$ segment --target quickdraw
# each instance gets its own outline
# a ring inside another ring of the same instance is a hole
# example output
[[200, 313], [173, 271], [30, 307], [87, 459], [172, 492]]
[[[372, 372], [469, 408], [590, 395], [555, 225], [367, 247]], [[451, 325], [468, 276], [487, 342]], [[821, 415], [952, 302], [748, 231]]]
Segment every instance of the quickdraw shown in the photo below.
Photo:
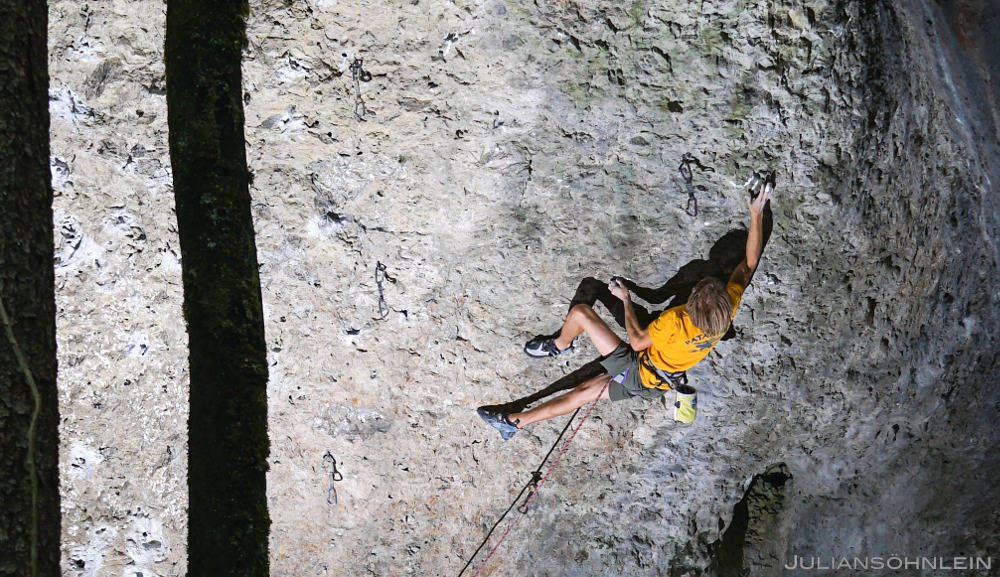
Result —
[[363, 69], [363, 59], [356, 57], [350, 66], [350, 68], [355, 89], [355, 104], [354, 113], [358, 119], [364, 121], [367, 111], [365, 102], [361, 95], [360, 82], [368, 82], [372, 79], [372, 75], [367, 71]]
[[527, 486], [527, 496], [522, 506], [517, 509], [518, 513], [525, 514], [528, 510], [528, 505], [537, 493], [538, 492], [539, 484], [542, 480], [544, 478], [540, 469], [532, 472], [532, 477]]
[[330, 463], [331, 470], [329, 472], [329, 486], [327, 496], [327, 504], [334, 506], [338, 504], [338, 499], [336, 490], [334, 484], [343, 480], [342, 474], [337, 469], [337, 463], [330, 450], [327, 450], [324, 455], [323, 460], [324, 464]]
[[388, 275], [386, 271], [386, 266], [379, 261], [377, 261], [375, 276], [379, 296], [378, 305], [378, 313], [380, 319], [385, 319], [388, 315], [390, 310], [385, 301], [383, 287], [383, 282], [388, 281], [394, 284], [396, 283], [396, 279]]
[[[688, 194], [688, 201], [685, 209], [685, 213], [693, 217], [697, 216], [698, 210], [698, 204], [693, 185], [693, 174], [690, 165], [690, 160], [686, 154], [679, 165], [679, 172], [686, 185], [686, 190]], [[691, 208], [693, 203], [693, 212]]]
[[703, 171], [710, 171], [715, 172], [713, 168], [704, 166], [699, 160], [689, 153], [685, 153], [682, 157], [678, 170], [685, 184], [686, 191], [688, 195], [688, 201], [685, 209], [685, 213], [692, 217], [696, 217], [698, 213], [698, 204], [693, 183], [693, 174], [691, 166], [693, 164]]

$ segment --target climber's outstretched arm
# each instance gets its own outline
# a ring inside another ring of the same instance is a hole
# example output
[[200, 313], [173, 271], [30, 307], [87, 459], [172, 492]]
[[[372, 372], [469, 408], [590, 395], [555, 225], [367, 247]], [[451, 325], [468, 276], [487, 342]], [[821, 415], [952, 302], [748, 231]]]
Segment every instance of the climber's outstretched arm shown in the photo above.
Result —
[[759, 262], [763, 246], [763, 210], [770, 198], [773, 187], [772, 183], [762, 184], [760, 193], [752, 201], [750, 197], [746, 199], [751, 216], [750, 227], [747, 241], [745, 258], [737, 267], [731, 275], [730, 282], [738, 284], [744, 288], [748, 286]]
[[642, 327], [639, 323], [630, 298], [630, 292], [624, 281], [621, 277], [614, 277], [609, 285], [610, 292], [616, 297], [622, 300], [624, 306], [625, 318], [625, 327], [628, 335], [630, 347], [635, 351], [641, 351], [652, 345], [652, 341], [647, 328]]

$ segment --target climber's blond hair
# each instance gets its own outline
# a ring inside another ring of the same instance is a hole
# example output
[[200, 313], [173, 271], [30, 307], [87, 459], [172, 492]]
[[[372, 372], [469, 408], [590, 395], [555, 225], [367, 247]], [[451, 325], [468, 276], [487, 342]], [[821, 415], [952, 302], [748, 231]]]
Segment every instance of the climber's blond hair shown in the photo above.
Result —
[[706, 334], [713, 336], [723, 333], [727, 330], [730, 323], [733, 309], [733, 304], [724, 284], [721, 280], [715, 277], [708, 277], [699, 282], [692, 290], [687, 303], [687, 310], [694, 325]]

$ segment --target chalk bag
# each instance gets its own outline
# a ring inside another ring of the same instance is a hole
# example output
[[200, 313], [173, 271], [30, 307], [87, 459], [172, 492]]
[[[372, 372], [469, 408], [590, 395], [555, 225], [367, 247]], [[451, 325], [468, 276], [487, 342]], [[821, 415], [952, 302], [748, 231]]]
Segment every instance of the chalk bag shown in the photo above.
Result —
[[674, 419], [679, 422], [689, 424], [695, 420], [697, 412], [697, 390], [686, 384], [676, 386], [676, 396], [674, 406]]

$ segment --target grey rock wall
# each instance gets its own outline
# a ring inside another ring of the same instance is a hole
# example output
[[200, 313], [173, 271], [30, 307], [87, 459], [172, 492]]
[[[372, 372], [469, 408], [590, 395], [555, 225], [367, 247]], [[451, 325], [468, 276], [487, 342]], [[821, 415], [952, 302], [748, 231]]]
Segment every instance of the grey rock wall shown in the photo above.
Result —
[[[572, 357], [540, 363], [522, 355], [524, 340], [556, 329], [582, 279], [623, 274], [669, 298], [738, 257], [747, 209], [737, 182], [751, 169], [777, 174], [772, 237], [734, 323], [734, 334], [690, 374], [699, 391], [699, 418], [681, 427], [658, 402], [598, 405], [534, 504], [483, 573], [535, 575], [693, 575], [718, 572], [717, 545], [752, 478], [782, 461], [793, 478], [768, 529], [746, 542], [742, 557], [750, 575], [776, 575], [791, 556], [997, 555], [996, 484], [998, 233], [997, 100], [989, 66], [998, 51], [987, 31], [997, 12], [986, 2], [632, 2], [386, 2], [311, 0], [303, 3], [253, 2], [244, 67], [248, 149], [270, 362], [272, 569], [274, 575], [456, 575], [554, 440], [565, 421], [539, 424], [505, 443], [476, 417], [474, 407], [534, 394], [598, 355], [588, 342]], [[162, 55], [164, 3], [147, 1], [80, 4], [56, 0], [50, 4], [51, 109], [63, 459], [64, 575], [184, 575], [186, 526], [186, 343], [167, 147]], [[699, 216], [689, 217], [677, 164], [692, 154]], [[359, 55], [372, 79], [359, 85], [369, 113], [359, 122], [349, 64]], [[328, 505], [328, 450], [338, 462], [337, 506]], [[377, 262], [394, 280], [381, 283], [388, 316], [378, 318]]]

